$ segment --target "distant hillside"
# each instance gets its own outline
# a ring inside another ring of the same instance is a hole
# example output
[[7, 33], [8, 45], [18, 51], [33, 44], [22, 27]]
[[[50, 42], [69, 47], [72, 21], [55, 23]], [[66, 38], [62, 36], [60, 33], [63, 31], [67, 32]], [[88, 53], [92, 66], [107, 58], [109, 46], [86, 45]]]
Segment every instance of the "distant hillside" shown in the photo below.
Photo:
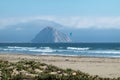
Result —
[[0, 30], [0, 42], [30, 42], [39, 31], [47, 26], [51, 26], [58, 29], [65, 27], [64, 26], [53, 21], [43, 20], [34, 20], [32, 21], [24, 22], [12, 25], [9, 25], [5, 27], [5, 28]]
[[68, 42], [71, 42], [70, 38], [65, 34], [59, 31], [52, 27], [47, 27], [45, 28], [39, 32], [36, 36], [32, 41], [34, 43], [57, 43], [66, 42], [64, 43]]
[[[116, 42], [120, 42], [120, 29], [102, 29], [86, 28], [81, 29], [83, 28], [78, 29], [80, 28], [75, 28], [75, 26], [69, 27], [71, 26], [67, 26], [54, 22], [56, 21], [40, 20], [30, 20], [32, 21], [25, 22], [21, 22], [16, 24], [5, 26], [4, 27], [3, 29], [0, 29], [0, 43], [4, 42], [8, 42], [8, 43], [10, 42], [15, 43], [13, 42], [22, 43], [27, 43], [31, 42], [31, 40], [35, 37], [38, 32], [47, 26], [52, 26], [52, 27], [62, 31], [64, 33], [68, 35], [70, 35], [70, 37], [72, 40], [72, 42], [78, 42], [76, 43], [81, 42], [79, 43], [84, 42], [84, 43], [88, 42], [90, 43], [103, 42], [113, 42], [111, 43]], [[69, 34], [72, 33], [72, 35]], [[4, 26], [0, 26], [1, 27], [2, 27]]]

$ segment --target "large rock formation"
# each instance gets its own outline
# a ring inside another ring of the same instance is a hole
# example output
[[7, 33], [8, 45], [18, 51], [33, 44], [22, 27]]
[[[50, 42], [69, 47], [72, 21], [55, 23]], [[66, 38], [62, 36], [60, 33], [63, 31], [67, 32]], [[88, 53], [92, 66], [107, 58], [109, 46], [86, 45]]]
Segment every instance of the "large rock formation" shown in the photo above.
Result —
[[71, 42], [70, 38], [65, 34], [59, 31], [54, 28], [50, 27], [47, 27], [45, 28], [38, 33], [32, 41], [34, 43], [62, 43]]

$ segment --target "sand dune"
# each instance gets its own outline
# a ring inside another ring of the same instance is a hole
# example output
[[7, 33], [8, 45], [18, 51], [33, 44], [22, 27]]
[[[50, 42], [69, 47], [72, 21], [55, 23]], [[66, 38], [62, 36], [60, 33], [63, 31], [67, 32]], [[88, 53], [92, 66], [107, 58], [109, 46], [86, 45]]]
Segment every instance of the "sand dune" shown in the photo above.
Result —
[[91, 75], [99, 75], [101, 77], [107, 77], [111, 78], [120, 77], [120, 58], [102, 58], [86, 57], [77, 57], [63, 56], [47, 55], [35, 55], [19, 54], [7, 54], [3, 53], [5, 54], [0, 54], [0, 59], [3, 60], [7, 60], [11, 62], [15, 62], [21, 60], [33, 60], [43, 62], [45, 63], [54, 65], [64, 69], [67, 68], [71, 68], [71, 69], [83, 71], [83, 72], [88, 73]]

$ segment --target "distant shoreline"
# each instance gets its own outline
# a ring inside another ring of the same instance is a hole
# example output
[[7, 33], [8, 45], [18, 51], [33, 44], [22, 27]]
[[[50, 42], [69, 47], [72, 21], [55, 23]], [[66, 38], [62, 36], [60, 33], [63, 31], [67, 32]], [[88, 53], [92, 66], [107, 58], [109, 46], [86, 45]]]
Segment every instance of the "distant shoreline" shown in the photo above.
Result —
[[28, 54], [16, 53], [18, 54], [14, 53], [10, 54], [11, 53], [0, 53], [0, 59], [2, 60], [6, 60], [10, 62], [16, 62], [22, 60], [32, 60], [42, 62], [47, 64], [51, 64], [64, 69], [69, 68], [73, 69], [74, 70], [79, 70], [83, 72], [88, 73], [91, 75], [99, 75], [101, 77], [106, 77], [113, 78], [120, 77], [120, 71], [119, 73], [120, 67], [119, 68], [120, 64], [120, 58], [103, 58], [93, 57], [75, 56], [77, 57], [73, 56], [66, 56], [50, 55], [38, 55]]

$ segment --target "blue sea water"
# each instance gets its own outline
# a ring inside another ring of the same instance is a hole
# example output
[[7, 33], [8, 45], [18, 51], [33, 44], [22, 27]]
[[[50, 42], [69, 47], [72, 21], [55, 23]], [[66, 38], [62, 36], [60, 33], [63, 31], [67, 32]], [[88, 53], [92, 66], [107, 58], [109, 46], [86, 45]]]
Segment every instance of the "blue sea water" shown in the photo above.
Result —
[[0, 43], [0, 53], [14, 53], [18, 54], [16, 53], [32, 54], [48, 55], [55, 55], [70, 56], [85, 56], [100, 57], [120, 57], [120, 43], [43, 43], [39, 44], [35, 43]]

